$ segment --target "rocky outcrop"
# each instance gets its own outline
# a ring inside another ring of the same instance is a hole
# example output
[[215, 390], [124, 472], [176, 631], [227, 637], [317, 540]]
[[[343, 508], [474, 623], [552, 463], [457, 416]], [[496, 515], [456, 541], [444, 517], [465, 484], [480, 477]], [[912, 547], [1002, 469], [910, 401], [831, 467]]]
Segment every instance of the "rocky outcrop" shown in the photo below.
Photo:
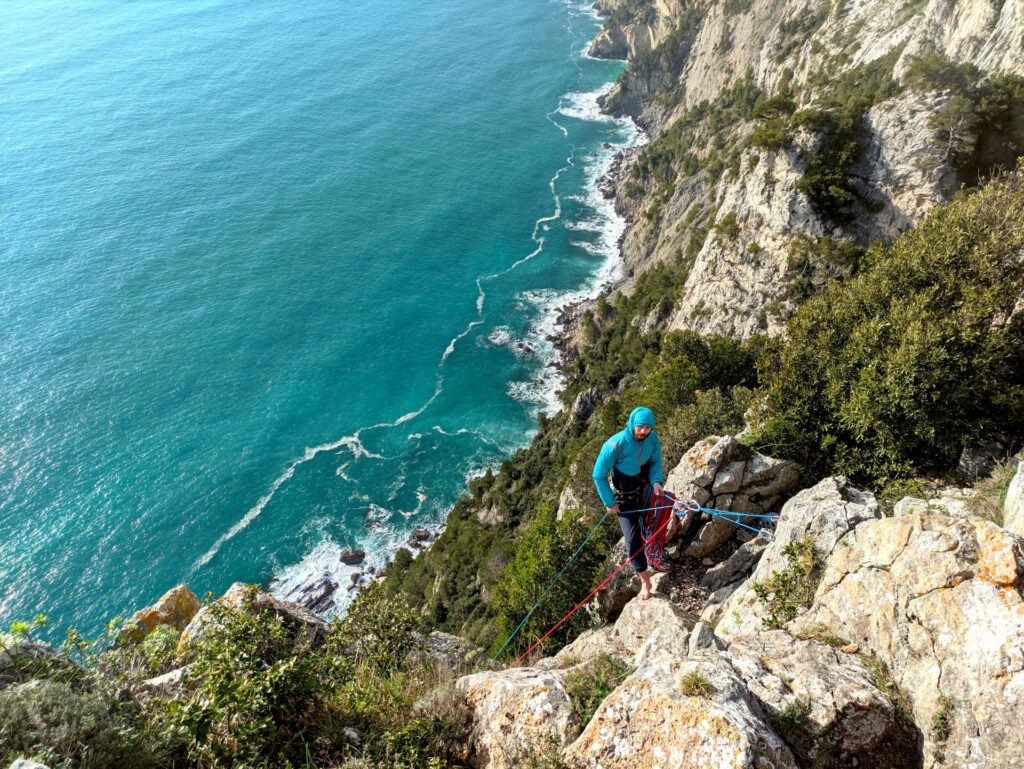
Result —
[[428, 659], [436, 669], [447, 673], [464, 674], [474, 669], [499, 669], [501, 665], [493, 661], [480, 649], [462, 638], [438, 631], [433, 631], [426, 635], [414, 634], [416, 644], [410, 656], [411, 661], [422, 659]]
[[822, 563], [835, 551], [856, 541], [858, 526], [866, 521], [881, 518], [881, 513], [874, 495], [852, 488], [842, 476], [822, 480], [812, 488], [801, 491], [783, 507], [773, 540], [764, 551], [752, 575], [721, 605], [709, 604], [702, 615], [703, 620], [715, 623], [717, 634], [724, 637], [752, 634], [764, 629], [765, 607], [754, 590], [754, 584], [765, 582], [775, 573], [784, 571], [791, 563], [786, 551], [790, 544], [807, 541]]
[[899, 719], [895, 705], [888, 695], [881, 691], [861, 658], [853, 651], [845, 651], [812, 639], [799, 640], [782, 631], [773, 631], [736, 639], [723, 653], [804, 766], [821, 767], [892, 766], [912, 765], [917, 752], [916, 733]]
[[673, 769], [696, 767], [768, 769], [795, 769], [798, 765], [790, 750], [771, 727], [731, 664], [715, 652], [709, 652], [692, 659], [676, 655], [652, 655], [628, 678], [606, 698], [579, 737], [565, 752], [568, 760], [582, 766], [605, 769], [633, 769], [638, 766], [655, 766]]
[[153, 699], [176, 699], [181, 697], [183, 693], [183, 680], [189, 668], [185, 666], [170, 671], [161, 675], [145, 680], [133, 687], [133, 692], [138, 702], [145, 703]]
[[[669, 0], [652, 0], [640, 14], [636, 14], [621, 22], [614, 16], [601, 32], [596, 36], [589, 49], [589, 55], [599, 58], [626, 59], [633, 60], [654, 50], [674, 31], [682, 15], [683, 4]], [[613, 0], [594, 4], [599, 13], [610, 15], [624, 4]]]
[[29, 759], [19, 758], [12, 763], [7, 769], [50, 769], [45, 764]]
[[72, 662], [52, 648], [49, 644], [21, 636], [17, 637], [0, 633], [0, 691], [12, 686], [26, 682], [38, 677], [47, 677], [51, 678], [73, 676], [81, 672]]
[[[219, 609], [236, 612], [252, 611], [273, 613], [290, 629], [297, 644], [308, 644], [310, 648], [318, 648], [326, 638], [328, 628], [326, 623], [309, 610], [292, 602], [280, 600], [251, 586], [236, 581], [216, 602]], [[192, 645], [210, 630], [216, 620], [217, 610], [205, 605], [193, 618], [182, 632], [178, 646], [178, 656], [185, 656]], [[248, 600], [250, 593], [252, 597], [251, 605]]]
[[153, 605], [145, 609], [135, 612], [127, 622], [119, 635], [120, 641], [129, 641], [140, 642], [161, 624], [179, 631], [183, 630], [200, 610], [201, 602], [187, 586], [183, 584], [170, 589]]
[[[795, 462], [777, 459], [753, 452], [731, 436], [708, 438], [695, 444], [668, 475], [666, 486], [682, 500], [695, 500], [704, 507], [738, 513], [743, 516], [765, 515], [778, 508], [785, 497], [798, 486], [799, 467]], [[695, 536], [683, 553], [688, 556], [702, 557], [712, 552], [734, 536], [747, 541], [756, 534], [723, 519], [704, 514]], [[765, 521], [757, 518], [739, 518], [741, 522], [753, 528], [761, 528]], [[683, 532], [690, 526], [690, 519], [683, 523]]]
[[472, 765], [489, 769], [512, 769], [528, 758], [535, 756], [548, 745], [562, 749], [575, 736], [579, 728], [559, 671], [545, 671], [532, 668], [519, 668], [493, 673], [481, 673], [460, 678], [456, 686], [464, 695], [474, 715], [474, 725], [468, 740]]
[[1024, 538], [1024, 461], [1018, 466], [1009, 486], [1003, 508], [1003, 526], [1008, 530]]
[[[945, 90], [923, 92], [909, 89], [870, 108], [863, 120], [864, 151], [848, 176], [869, 205], [858, 207], [854, 222], [841, 227], [819, 215], [797, 185], [822, 142], [823, 134], [795, 128], [782, 148], [746, 146], [757, 122], [728, 118], [726, 126], [698, 124], [689, 162], [678, 162], [669, 184], [662, 167], [657, 181], [631, 175], [627, 167], [614, 175], [618, 210], [632, 222], [621, 243], [626, 276], [635, 276], [655, 262], [669, 261], [683, 254], [695, 260], [669, 326], [747, 338], [757, 333], [780, 334], [800, 297], [791, 295], [790, 255], [797, 235], [815, 241], [827, 235], [863, 247], [876, 240], [891, 241], [917, 223], [934, 206], [949, 199], [963, 181], [935, 142], [936, 122], [953, 95]], [[1024, 12], [1018, 3], [983, 0], [942, 0], [897, 6], [882, 0], [829, 4], [811, 0], [752, 0], [738, 3], [704, 2], [681, 4], [674, 18], [657, 4], [641, 3], [631, 9], [632, 21], [617, 20], [599, 38], [599, 44], [626, 51], [633, 64], [603, 101], [606, 110], [632, 116], [656, 139], [679, 119], [741, 84], [760, 88], [767, 97], [778, 93], [784, 84], [800, 96], [800, 107], [817, 107], [830, 84], [845, 71], [881, 61], [895, 81], [904, 81], [913, 61], [932, 54], [975, 65], [984, 73], [1024, 73]], [[646, 29], [675, 18], [676, 31], [655, 36], [666, 44], [652, 51]], [[709, 173], [702, 167], [719, 165], [727, 154], [732, 158], [728, 172]], [[692, 159], [700, 157], [702, 170], [693, 171]]]
[[856, 529], [856, 536], [830, 558], [810, 612], [798, 621], [802, 627], [823, 626], [874, 654], [886, 665], [911, 704], [915, 720], [925, 737], [924, 756], [944, 756], [946, 765], [962, 767], [1017, 767], [1024, 752], [1024, 737], [1016, 726], [1024, 720], [1024, 540], [987, 521], [917, 513], [896, 518], [869, 521]]

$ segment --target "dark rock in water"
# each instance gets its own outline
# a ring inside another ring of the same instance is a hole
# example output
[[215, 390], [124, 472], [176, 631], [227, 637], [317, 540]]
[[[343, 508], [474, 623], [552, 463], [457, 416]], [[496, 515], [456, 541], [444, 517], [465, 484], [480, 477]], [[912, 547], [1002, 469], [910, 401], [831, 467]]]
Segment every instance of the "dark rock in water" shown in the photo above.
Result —
[[376, 574], [376, 570], [374, 566], [371, 566], [367, 567], [366, 572], [368, 575], [372, 575]]
[[413, 537], [410, 537], [406, 543], [407, 546], [416, 550], [420, 550], [424, 548], [424, 545], [419, 541]]
[[351, 582], [354, 585], [358, 583], [361, 579], [363, 575], [362, 572], [355, 572], [350, 576]]
[[612, 149], [613, 147], [612, 143], [607, 142], [603, 142], [602, 145], [602, 149]]
[[354, 565], [363, 562], [365, 558], [365, 551], [359, 550], [354, 550], [350, 548], [344, 548], [339, 555], [339, 560], [346, 565]]
[[421, 541], [426, 541], [430, 539], [430, 533], [427, 529], [422, 528], [414, 530], [412, 535], [414, 540]]
[[326, 572], [316, 579], [293, 593], [295, 603], [309, 609], [315, 613], [323, 613], [333, 608], [334, 604], [332, 597], [339, 586]]

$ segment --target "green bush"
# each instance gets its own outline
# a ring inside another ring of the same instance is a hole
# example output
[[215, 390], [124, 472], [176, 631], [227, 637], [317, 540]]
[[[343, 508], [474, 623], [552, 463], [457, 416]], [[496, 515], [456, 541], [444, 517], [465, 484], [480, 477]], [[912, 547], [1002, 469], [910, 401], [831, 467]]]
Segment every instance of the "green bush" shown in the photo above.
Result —
[[813, 542], [808, 536], [803, 539], [789, 543], [783, 550], [788, 559], [787, 567], [774, 573], [763, 582], [758, 582], [753, 585], [754, 594], [765, 604], [767, 613], [763, 624], [770, 629], [780, 629], [803, 610], [810, 606], [822, 575], [822, 562], [813, 549]]
[[126, 714], [120, 712], [116, 703], [96, 693], [75, 690], [68, 683], [43, 680], [27, 687], [14, 688], [0, 692], [0, 763], [5, 766], [20, 756], [37, 756], [53, 769], [131, 769], [156, 766], [163, 762], [143, 733]]
[[[558, 522], [554, 503], [549, 503], [542, 506], [522, 533], [516, 544], [515, 557], [495, 589], [498, 623], [501, 631], [492, 651], [496, 652], [512, 634], [582, 543], [596, 521], [572, 511]], [[613, 515], [562, 575], [556, 588], [547, 595], [504, 651], [505, 657], [512, 658], [524, 652], [577, 604], [595, 585], [599, 570], [619, 533]], [[542, 648], [547, 654], [580, 633], [591, 621], [586, 612], [578, 612], [552, 635]]]
[[1011, 312], [1021, 296], [1024, 267], [1018, 257], [1024, 247], [1024, 174], [1018, 170], [972, 195], [961, 194], [955, 201], [933, 212], [915, 229], [888, 247], [873, 246], [864, 258], [867, 266], [854, 280], [828, 286], [822, 295], [804, 304], [789, 325], [789, 343], [764, 363], [763, 374], [769, 382], [760, 444], [767, 452], [799, 459], [812, 477], [841, 472], [861, 482], [909, 476], [917, 469], [953, 467], [961, 450], [989, 430], [1020, 431], [1024, 425], [1024, 322]]
[[629, 667], [620, 660], [603, 654], [581, 667], [571, 671], [565, 675], [565, 687], [570, 699], [574, 713], [581, 727], [585, 727], [589, 722], [600, 705], [613, 690], [618, 687], [630, 672]]

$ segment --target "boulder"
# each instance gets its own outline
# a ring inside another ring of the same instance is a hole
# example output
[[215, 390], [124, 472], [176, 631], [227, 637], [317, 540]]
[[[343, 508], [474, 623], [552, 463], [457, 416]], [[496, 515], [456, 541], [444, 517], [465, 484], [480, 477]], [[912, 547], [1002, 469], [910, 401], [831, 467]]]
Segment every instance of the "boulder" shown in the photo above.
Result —
[[443, 670], [460, 674], [466, 674], [476, 668], [491, 669], [500, 669], [502, 665], [491, 660], [482, 650], [463, 638], [438, 631], [434, 631], [426, 635], [414, 634], [417, 646], [411, 654], [412, 658], [428, 659]]
[[182, 693], [182, 681], [190, 666], [185, 666], [143, 681], [133, 687], [133, 693], [140, 702], [145, 703], [153, 699], [175, 699], [180, 697]]
[[689, 614], [661, 595], [653, 595], [646, 602], [634, 597], [625, 607], [613, 627], [609, 640], [623, 650], [627, 656], [632, 654], [634, 666], [650, 656], [667, 650], [676, 655], [685, 654], [688, 636], [697, 621], [696, 617]]
[[[700, 506], [753, 516], [766, 514], [775, 509], [785, 496], [796, 488], [799, 480], [799, 467], [796, 463], [755, 453], [731, 436], [712, 436], [693, 445], [669, 474], [666, 486], [682, 500], [695, 499]], [[700, 527], [682, 554], [696, 558], [703, 558], [734, 537], [744, 542], [755, 538], [757, 533], [717, 516], [704, 514], [700, 516]], [[749, 518], [740, 522], [756, 529], [762, 528], [763, 519]], [[683, 527], [684, 532], [688, 530], [692, 516], [688, 516]]]
[[797, 494], [783, 507], [773, 540], [765, 549], [753, 573], [717, 610], [716, 632], [720, 635], [748, 635], [762, 629], [763, 605], [754, 592], [753, 584], [766, 581], [773, 573], [786, 569], [790, 562], [784, 551], [789, 544], [808, 538], [814, 550], [823, 563], [837, 548], [856, 542], [856, 529], [861, 523], [882, 517], [874, 495], [851, 488], [844, 477], [825, 478], [814, 486]]
[[731, 436], [720, 437], [712, 436], [696, 443], [689, 449], [667, 478], [667, 486], [682, 499], [687, 500], [692, 496], [692, 492], [697, 488], [707, 491], [712, 488], [719, 468], [727, 465], [729, 457], [742, 445]]
[[339, 554], [339, 559], [343, 564], [350, 565], [356, 565], [363, 562], [365, 558], [365, 551], [361, 550], [355, 550], [346, 547], [341, 550]]
[[833, 648], [818, 640], [799, 640], [782, 631], [772, 631], [735, 639], [724, 653], [778, 731], [803, 765], [816, 767], [895, 766], [912, 765], [917, 755], [917, 735], [897, 718], [896, 707], [890, 698], [878, 688], [871, 673], [857, 655]]
[[201, 608], [201, 602], [186, 585], [182, 584], [167, 591], [156, 603], [145, 609], [135, 612], [124, 625], [118, 636], [120, 642], [129, 641], [140, 642], [161, 624], [182, 631]]
[[28, 681], [37, 676], [51, 678], [58, 674], [65, 676], [74, 677], [81, 672], [77, 666], [46, 643], [21, 636], [16, 636], [0, 633], [0, 692], [8, 687]]
[[714, 591], [744, 578], [749, 575], [770, 543], [762, 538], [755, 538], [743, 544], [726, 559], [708, 570], [701, 579], [700, 585], [710, 590]]
[[591, 628], [584, 631], [571, 643], [564, 647], [552, 657], [541, 660], [536, 666], [542, 669], [567, 668], [590, 661], [604, 655], [626, 662], [632, 660], [636, 650], [625, 649], [617, 640], [612, 638], [614, 631], [614, 625], [604, 625], [597, 628]]
[[964, 448], [959, 459], [957, 471], [967, 482], [974, 483], [980, 479], [992, 473], [999, 462], [1007, 459], [1013, 455], [1014, 451], [1020, 447], [1020, 440], [1003, 435], [995, 435], [984, 439], [973, 446]]
[[570, 764], [596, 769], [634, 769], [638, 767], [722, 769], [796, 769], [797, 764], [790, 750], [768, 724], [756, 703], [752, 702], [743, 681], [724, 657], [709, 649], [695, 658], [654, 654], [606, 698], [582, 733], [568, 748], [565, 755]]
[[288, 598], [293, 600], [297, 605], [307, 608], [315, 613], [322, 614], [335, 607], [333, 596], [338, 589], [338, 585], [328, 572], [322, 572], [319, 576], [307, 583], [301, 585], [289, 594]]
[[546, 671], [533, 668], [513, 668], [507, 670], [474, 674], [460, 678], [456, 683], [456, 689], [464, 694], [466, 701], [473, 713], [473, 725], [468, 739], [469, 761], [472, 766], [490, 769], [517, 769], [525, 759], [537, 754], [538, 749], [548, 745], [562, 749], [580, 731], [573, 708], [558, 671]]
[[1024, 538], [1024, 461], [1017, 466], [1017, 470], [1011, 481], [1007, 492], [1003, 510], [1003, 526], [1008, 530]]
[[[624, 606], [641, 590], [641, 582], [630, 564], [623, 568], [605, 585], [597, 593], [592, 604], [587, 609], [602, 622], [610, 622], [616, 619]], [[628, 557], [624, 538], [620, 538], [608, 557], [601, 571], [598, 584], [604, 582]]]
[[712, 626], [704, 621], [698, 621], [694, 626], [688, 640], [688, 656], [693, 657], [697, 656], [699, 652], [705, 649], [709, 649], [722, 648], [725, 644], [721, 643], [715, 634]]
[[986, 520], [953, 518], [927, 513], [869, 521], [859, 528], [849, 547], [838, 549], [829, 560], [811, 610], [794, 625], [823, 626], [876, 655], [906, 694], [924, 736], [924, 756], [944, 755], [946, 766], [1001, 768], [1018, 767], [1024, 751], [1024, 736], [1018, 726], [1024, 721], [1024, 540]]
[[[267, 593], [257, 590], [253, 596], [251, 610], [258, 612], [271, 612], [281, 619], [292, 631], [297, 643], [307, 644], [314, 649], [322, 645], [328, 633], [327, 624], [308, 609], [291, 602], [277, 599]], [[210, 606], [204, 606], [182, 632], [179, 640], [178, 651], [179, 657], [187, 652], [188, 648], [207, 632], [214, 617]], [[217, 600], [218, 604], [232, 611], [247, 611], [246, 598], [251, 587], [238, 582], [232, 584], [222, 597]]]

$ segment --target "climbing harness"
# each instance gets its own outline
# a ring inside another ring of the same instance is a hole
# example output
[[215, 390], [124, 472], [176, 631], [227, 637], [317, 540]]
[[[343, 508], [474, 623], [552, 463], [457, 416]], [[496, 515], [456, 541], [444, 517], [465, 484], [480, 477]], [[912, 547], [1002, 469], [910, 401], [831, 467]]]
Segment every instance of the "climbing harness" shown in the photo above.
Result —
[[[621, 564], [589, 594], [525, 652], [517, 658], [513, 664], [517, 664], [527, 656], [563, 624], [628, 564], [632, 562], [641, 551], [656, 538], [673, 518], [682, 518], [686, 515], [701, 512], [754, 532], [761, 539], [770, 542], [774, 540], [774, 532], [768, 527], [755, 528], [742, 522], [741, 518], [778, 520], [778, 514], [744, 514], [702, 507], [692, 498], [689, 502], [675, 501], [671, 504], [666, 504], [628, 511], [632, 513], [644, 513], [669, 509], [673, 511], [628, 559]], [[538, 607], [610, 514], [606, 512], [590, 532], [561, 570], [495, 655], [491, 659], [495, 661], [516, 636]]]

